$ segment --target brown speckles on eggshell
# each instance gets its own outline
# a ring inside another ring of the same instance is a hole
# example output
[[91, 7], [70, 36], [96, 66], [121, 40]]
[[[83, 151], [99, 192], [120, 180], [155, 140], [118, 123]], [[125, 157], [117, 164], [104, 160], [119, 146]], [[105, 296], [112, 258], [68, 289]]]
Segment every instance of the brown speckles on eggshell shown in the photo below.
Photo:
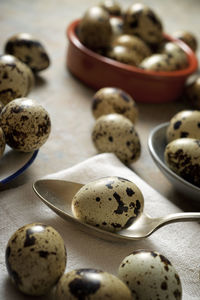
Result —
[[168, 144], [165, 149], [164, 156], [166, 163], [169, 167], [170, 169], [183, 178], [189, 182], [198, 186], [200, 186], [200, 153], [199, 140], [194, 139], [190, 138], [181, 138], [173, 141]]
[[[139, 158], [141, 150], [141, 146], [139, 138], [137, 133], [131, 121], [123, 116], [118, 114], [108, 114], [110, 115], [105, 115], [98, 118], [93, 129], [92, 134], [92, 139], [96, 147], [100, 153], [105, 152], [111, 152], [115, 153], [118, 158], [127, 164], [131, 163], [135, 161]], [[108, 136], [112, 136], [112, 143], [108, 141]]]
[[[181, 300], [182, 292], [181, 284], [180, 279], [175, 269], [172, 265], [167, 258], [155, 251], [150, 251], [141, 249], [135, 251], [130, 255], [124, 258], [120, 265], [118, 272], [118, 277], [126, 283], [133, 293], [133, 296], [137, 295], [138, 299], [174, 299], [174, 296], [176, 294], [177, 299]], [[168, 270], [166, 274], [166, 265]], [[176, 278], [177, 275], [178, 281]], [[174, 294], [174, 290], [176, 293]]]
[[[33, 295], [42, 295], [48, 291], [57, 281], [64, 271], [66, 264], [66, 249], [63, 240], [57, 231], [51, 227], [38, 223], [32, 223], [34, 224], [29, 224], [22, 227], [13, 234], [8, 243], [6, 249], [6, 264], [8, 272], [14, 283], [15, 283], [19, 290], [26, 294]], [[49, 242], [46, 243], [47, 238]]]
[[198, 126], [200, 118], [200, 111], [196, 110], [183, 110], [174, 115], [170, 120], [170, 122], [167, 128], [166, 135], [167, 141], [168, 143], [176, 139], [185, 137], [186, 134], [188, 138], [191, 138], [200, 139], [200, 127]]
[[93, 114], [96, 119], [103, 115], [106, 115], [112, 113], [116, 113], [121, 114], [130, 119], [134, 124], [137, 120], [138, 116], [138, 110], [133, 99], [129, 94], [122, 90], [118, 88], [110, 87], [106, 87], [98, 90], [95, 94], [92, 101], [92, 110]]
[[[75, 216], [83, 222], [87, 223], [94, 226], [98, 224], [100, 228], [109, 231], [116, 231], [131, 225], [137, 218], [141, 213], [143, 209], [143, 202], [144, 202], [142, 194], [138, 188], [135, 184], [129, 181], [116, 177], [106, 177], [97, 180], [86, 185], [82, 187], [74, 197], [72, 201], [72, 210]], [[134, 190], [134, 194], [131, 196], [127, 194], [127, 190]], [[101, 199], [98, 201], [95, 199]]]
[[197, 39], [193, 33], [183, 30], [179, 30], [172, 33], [173, 38], [174, 37], [181, 40], [187, 44], [194, 52], [197, 50], [198, 43]]
[[105, 48], [109, 45], [112, 32], [111, 26], [109, 20], [109, 16], [108, 12], [99, 6], [92, 6], [86, 11], [79, 24], [78, 29], [78, 36], [81, 42], [82, 43], [87, 47], [94, 50], [104, 49]]
[[48, 55], [43, 45], [31, 35], [26, 33], [20, 33], [11, 37], [10, 37], [5, 46], [5, 52], [13, 55], [29, 66], [34, 72], [38, 72], [43, 70], [47, 68], [50, 64], [50, 60]]
[[[134, 51], [134, 53], [137, 53], [139, 58], [139, 61], [141, 61], [152, 54], [152, 52], [149, 46], [140, 38], [134, 35], [128, 34], [122, 34], [118, 36], [112, 41], [112, 45], [119, 45], [124, 46]], [[125, 101], [129, 101], [129, 98], [124, 97], [124, 94], [120, 95], [123, 97]]]
[[77, 299], [92, 299], [96, 300], [100, 299], [121, 300], [130, 300], [132, 299], [130, 291], [126, 285], [123, 282], [113, 275], [103, 271], [94, 269], [80, 269], [78, 270], [74, 270], [67, 273], [63, 275], [59, 282], [57, 286], [56, 293], [56, 298], [62, 300], [70, 298]]
[[150, 44], [157, 44], [161, 42], [163, 38], [162, 33], [162, 23], [159, 17], [158, 16], [152, 9], [145, 5], [141, 3], [135, 3], [128, 7], [124, 14], [124, 32], [130, 34], [136, 35], [138, 36], [146, 42]]
[[51, 123], [50, 118], [46, 110], [39, 104], [37, 102], [27, 98], [20, 98], [14, 100], [4, 107], [1, 114], [0, 121], [0, 125], [4, 132], [6, 141], [9, 146], [15, 149], [20, 151], [27, 152], [33, 151], [40, 148], [46, 141], [50, 133], [51, 127]]
[[173, 65], [169, 63], [168, 56], [165, 54], [154, 54], [144, 59], [139, 65], [139, 67], [146, 70], [157, 71], [172, 71], [174, 70], [174, 66]]
[[0, 98], [1, 102], [5, 105], [15, 98], [23, 97], [27, 95], [31, 88], [34, 83], [33, 75], [29, 67], [15, 57], [11, 55], [2, 55], [0, 58]]
[[122, 11], [121, 7], [117, 1], [113, 0], [108, 0], [110, 1], [104, 0], [102, 2], [101, 0], [99, 5], [108, 12], [110, 16], [120, 16], [122, 12]]
[[134, 66], [138, 66], [143, 59], [143, 58], [140, 54], [140, 53], [134, 50], [122, 45], [116, 45], [108, 49], [107, 54], [108, 57], [122, 63]]

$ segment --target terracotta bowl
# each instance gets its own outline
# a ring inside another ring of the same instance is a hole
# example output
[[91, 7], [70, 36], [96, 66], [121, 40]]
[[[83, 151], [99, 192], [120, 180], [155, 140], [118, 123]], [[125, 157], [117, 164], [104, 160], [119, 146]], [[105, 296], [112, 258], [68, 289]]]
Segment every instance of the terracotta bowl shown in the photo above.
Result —
[[171, 101], [175, 100], [181, 96], [186, 81], [189, 75], [190, 75], [196, 71], [198, 66], [198, 61], [193, 51], [183, 42], [173, 38], [166, 34], [163, 36], [170, 41], [176, 41], [185, 52], [187, 54], [189, 63], [187, 68], [178, 71], [164, 72], [147, 71], [136, 67], [124, 64], [96, 53], [86, 47], [80, 42], [76, 33], [76, 30], [80, 20], [76, 20], [71, 23], [67, 29], [67, 35], [69, 42], [67, 52], [67, 67], [71, 73], [87, 85], [97, 90], [103, 87], [117, 87], [122, 89], [127, 92], [133, 97], [135, 101], [150, 103], [158, 103]]

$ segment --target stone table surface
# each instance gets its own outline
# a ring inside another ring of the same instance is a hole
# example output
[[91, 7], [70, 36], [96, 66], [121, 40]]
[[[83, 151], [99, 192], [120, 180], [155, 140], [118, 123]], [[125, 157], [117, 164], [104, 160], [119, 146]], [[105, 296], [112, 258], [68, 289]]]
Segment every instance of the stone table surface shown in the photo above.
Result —
[[[37, 77], [35, 85], [28, 97], [34, 99], [46, 108], [50, 115], [52, 123], [52, 130], [48, 141], [42, 146], [36, 159], [29, 169], [16, 179], [0, 193], [0, 200], [8, 202], [11, 193], [23, 188], [24, 185], [30, 184], [44, 175], [68, 168], [98, 153], [91, 140], [91, 132], [95, 122], [91, 110], [91, 101], [95, 91], [80, 82], [66, 69], [66, 57], [68, 41], [66, 35], [66, 29], [73, 20], [81, 17], [87, 8], [99, 1], [78, 0], [37, 0], [33, 1], [27, 0], [0, 0], [0, 25], [1, 29], [0, 48], [0, 53], [3, 54], [5, 43], [9, 37], [16, 33], [27, 32], [36, 36], [44, 44], [51, 59], [51, 66]], [[176, 113], [181, 110], [191, 108], [190, 104], [183, 99], [169, 103], [157, 104], [137, 103], [139, 111], [139, 119], [136, 126], [139, 135], [141, 139], [142, 151], [140, 159], [129, 167], [150, 185], [184, 211], [199, 211], [199, 205], [190, 201], [190, 199], [178, 193], [155, 165], [149, 153], [147, 143], [149, 134], [155, 126], [167, 121]], [[169, 34], [179, 29], [183, 29], [193, 32], [200, 45], [200, 27], [199, 22], [200, 0], [162, 0], [139, 1], [147, 4], [156, 11], [163, 21], [165, 32]], [[20, 226], [24, 225], [22, 220], [14, 220], [12, 225], [5, 222], [6, 217], [3, 213], [0, 220], [0, 231], [7, 228], [1, 241], [1, 247], [8, 240], [11, 234]], [[25, 299], [19, 294], [14, 298], [5, 292], [5, 288], [10, 289], [9, 284], [2, 284], [0, 291], [1, 300], [14, 299]], [[126, 0], [119, 2], [123, 8], [127, 8], [134, 1]], [[4, 254], [0, 253], [0, 264], [4, 265]], [[199, 50], [196, 57], [200, 58]]]

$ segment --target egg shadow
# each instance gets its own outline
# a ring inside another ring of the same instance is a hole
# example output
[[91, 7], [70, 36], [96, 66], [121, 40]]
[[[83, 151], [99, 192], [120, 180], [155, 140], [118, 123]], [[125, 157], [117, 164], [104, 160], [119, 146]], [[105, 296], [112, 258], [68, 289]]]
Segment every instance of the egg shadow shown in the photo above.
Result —
[[43, 77], [36, 73], [34, 75], [35, 82], [34, 86], [34, 90], [35, 88], [38, 89], [42, 88], [46, 85], [48, 81]]
[[31, 170], [26, 170], [25, 172], [19, 175], [15, 178], [8, 182], [3, 184], [0, 184], [0, 191], [2, 191], [10, 189], [16, 188], [28, 183], [28, 181], [31, 185], [32, 181], [31, 182], [32, 178], [32, 174]]

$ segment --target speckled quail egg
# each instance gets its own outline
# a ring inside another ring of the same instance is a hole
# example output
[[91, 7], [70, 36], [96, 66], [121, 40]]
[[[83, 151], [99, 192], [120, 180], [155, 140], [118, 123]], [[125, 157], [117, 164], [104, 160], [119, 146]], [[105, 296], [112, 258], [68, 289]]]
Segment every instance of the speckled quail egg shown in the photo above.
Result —
[[59, 279], [63, 274], [66, 266], [66, 251], [63, 239], [57, 231], [50, 226], [38, 223], [31, 223], [33, 224], [28, 224], [18, 229], [11, 237], [8, 242], [6, 249], [6, 266], [9, 274], [12, 280], [20, 291], [26, 294], [33, 295], [42, 295], [48, 292], [51, 287], [56, 284]]
[[16, 57], [29, 66], [33, 71], [33, 72], [37, 72], [41, 71], [45, 69], [49, 66], [50, 62], [49, 56], [48, 55], [44, 47], [39, 40], [38, 40], [33, 36], [31, 34], [25, 33], [20, 33], [10, 37], [6, 43], [5, 48], [5, 52], [12, 55]]
[[99, 5], [105, 9], [111, 16], [120, 16], [121, 14], [121, 8], [118, 2], [114, 0], [102, 0]]
[[4, 152], [6, 143], [5, 142], [5, 136], [1, 127], [0, 128], [0, 159], [2, 157]]
[[181, 138], [193, 138], [200, 139], [200, 111], [196, 110], [183, 110], [174, 115], [171, 119], [169, 124], [167, 128], [166, 135], [167, 141], [168, 143], [176, 139]]
[[27, 98], [19, 98], [12, 101], [5, 106], [2, 111], [0, 117], [0, 125], [4, 131], [6, 142], [11, 148], [24, 152], [28, 152], [36, 150], [40, 148], [46, 141], [50, 133], [51, 127], [51, 123], [49, 115], [47, 111], [39, 104], [35, 101], [31, 99]]
[[181, 138], [173, 141], [168, 144], [165, 149], [164, 155], [165, 161], [168, 166], [172, 170], [177, 174], [189, 182], [199, 187], [200, 187], [200, 139], [186, 138]]
[[172, 65], [173, 64], [170, 64], [168, 56], [163, 54], [154, 54], [144, 59], [139, 65], [139, 67], [145, 70], [154, 71], [165, 71], [163, 72], [173, 71], [174, 69]]
[[115, 38], [123, 33], [123, 19], [118, 17], [110, 17], [109, 21], [111, 26], [112, 31], [111, 42], [113, 38], [114, 40]]
[[125, 11], [124, 16], [124, 32], [128, 34], [138, 35], [141, 39], [150, 44], [157, 44], [161, 42], [163, 38], [163, 28], [161, 20], [153, 10], [147, 6], [141, 3], [134, 3]]
[[194, 35], [193, 33], [183, 30], [179, 30], [174, 32], [173, 31], [172, 36], [175, 38], [182, 40], [184, 42], [195, 52], [197, 49], [198, 44], [197, 39]]
[[81, 42], [87, 47], [91, 49], [95, 50], [99, 48], [105, 48], [109, 45], [112, 33], [112, 31], [109, 19], [109, 13], [104, 9], [99, 6], [91, 6], [85, 13], [78, 26], [78, 35]]
[[112, 43], [113, 46], [117, 45], [121, 45], [129, 48], [139, 53], [142, 57], [142, 59], [143, 59], [148, 56], [150, 56], [152, 52], [151, 51], [150, 47], [142, 40], [139, 37], [127, 34], [122, 34], [114, 39]]
[[136, 123], [138, 116], [138, 110], [135, 102], [131, 96], [123, 90], [118, 88], [110, 87], [106, 87], [98, 90], [93, 97], [92, 104], [92, 110], [93, 114], [96, 119], [103, 115], [105, 115], [113, 113], [117, 113], [122, 115], [126, 117], [132, 121], [132, 123]]
[[132, 295], [136, 297], [137, 300], [154, 300], [158, 299], [162, 300], [166, 299], [175, 300], [182, 300], [182, 290], [180, 278], [177, 272], [173, 266], [167, 258], [161, 254], [155, 251], [140, 250], [136, 250], [131, 254], [123, 259], [119, 267], [118, 276], [120, 279], [126, 283], [132, 292]]
[[27, 95], [33, 85], [34, 81], [32, 72], [28, 66], [15, 57], [11, 55], [4, 55], [0, 56], [0, 101], [5, 105], [11, 101], [16, 98], [23, 97]]
[[98, 179], [85, 185], [77, 192], [72, 201], [72, 210], [75, 217], [83, 222], [97, 227], [107, 231], [114, 232], [121, 230], [130, 226], [140, 215], [143, 210], [144, 202], [143, 196], [139, 188], [132, 182], [123, 178], [112, 176]]
[[188, 65], [188, 60], [187, 55], [184, 51], [179, 45], [174, 42], [165, 42], [161, 47], [159, 51], [160, 53], [165, 54], [168, 56], [168, 60], [170, 65], [172, 66], [174, 70], [178, 70], [186, 68]]
[[139, 158], [141, 151], [141, 146], [139, 137], [137, 132], [133, 124], [130, 120], [123, 116], [118, 114], [107, 114], [109, 115], [104, 115], [97, 119], [94, 127], [92, 133], [92, 138], [93, 142], [97, 149], [101, 153], [106, 152], [110, 152], [114, 153], [121, 161], [127, 164], [134, 162]]
[[106, 54], [106, 56], [119, 62], [130, 65], [136, 66], [141, 62], [143, 58], [141, 54], [134, 50], [124, 46], [120, 45], [114, 45], [116, 46], [111, 46], [108, 50]]
[[187, 102], [192, 105], [195, 109], [199, 109], [200, 111], [200, 76], [198, 76], [194, 81], [187, 85], [184, 91], [184, 95], [186, 99]]
[[73, 270], [63, 275], [59, 281], [57, 286], [56, 295], [56, 299], [63, 300], [67, 299], [70, 300], [82, 299], [99, 300], [109, 299], [112, 300], [134, 300], [129, 289], [120, 279], [113, 275], [104, 271], [95, 269], [76, 269], [78, 270]]

